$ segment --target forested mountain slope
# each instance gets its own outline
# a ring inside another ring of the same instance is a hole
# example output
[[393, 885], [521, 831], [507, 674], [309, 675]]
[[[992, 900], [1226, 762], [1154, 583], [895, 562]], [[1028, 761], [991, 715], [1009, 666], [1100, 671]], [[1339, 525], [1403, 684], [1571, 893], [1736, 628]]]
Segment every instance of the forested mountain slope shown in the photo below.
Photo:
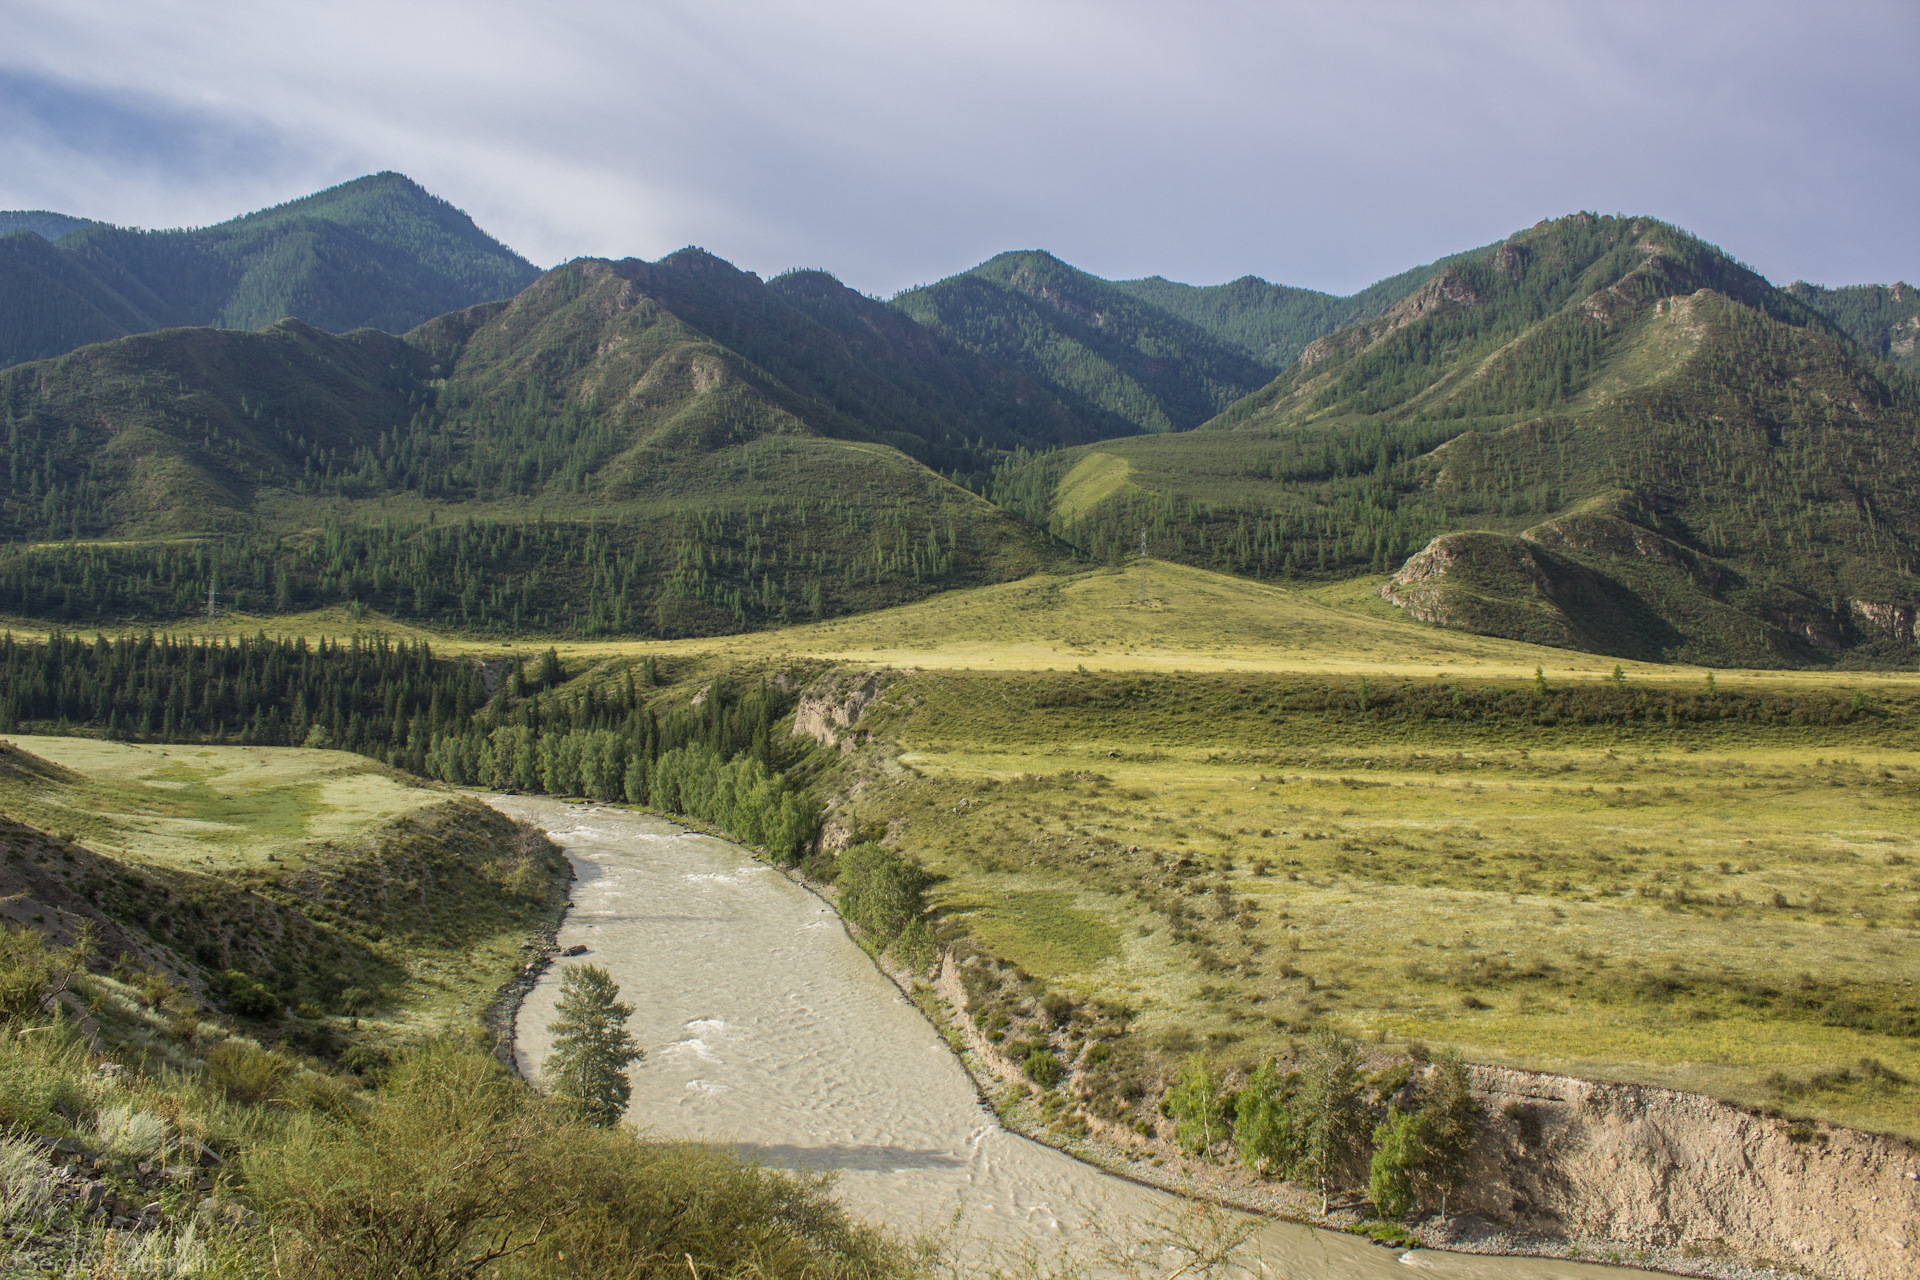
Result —
[[[191, 616], [213, 576], [237, 606], [262, 613], [350, 603], [442, 625], [602, 634], [701, 634], [859, 610], [1032, 571], [1049, 558], [1044, 537], [903, 453], [964, 452], [969, 432], [1024, 420], [995, 397], [1026, 398], [1037, 444], [1079, 439], [1071, 415], [1021, 379], [954, 348], [949, 366], [934, 335], [854, 333], [857, 343], [783, 300], [784, 292], [692, 249], [656, 262], [577, 260], [549, 273], [515, 298], [447, 314], [399, 338], [368, 329], [338, 337], [294, 320], [253, 332], [182, 328], [102, 344], [0, 373], [9, 449], [0, 523], [10, 539], [68, 539], [76, 545], [16, 548], [0, 566], [0, 610], [90, 625]], [[892, 370], [949, 393], [929, 407], [883, 375]], [[860, 311], [813, 280], [814, 307]]]
[[1785, 287], [1787, 292], [1827, 317], [1869, 351], [1902, 367], [1909, 373], [1920, 374], [1920, 292], [1909, 284], [1845, 286], [1833, 289], [1798, 281]]
[[10, 235], [19, 230], [29, 230], [50, 241], [76, 230], [96, 224], [90, 220], [45, 210], [0, 211], [0, 236]]
[[514, 294], [539, 274], [537, 269], [480, 230], [466, 215], [398, 174], [381, 173], [207, 228], [148, 232], [41, 213], [0, 214], [0, 279], [0, 365], [53, 356], [83, 344], [172, 326], [199, 325], [249, 329], [289, 316], [335, 332], [366, 326], [398, 333], [443, 312]]
[[1408, 270], [1345, 297], [1273, 283], [1252, 275], [1218, 286], [1196, 286], [1170, 281], [1158, 276], [1114, 282], [1115, 287], [1182, 318], [1276, 371], [1294, 363], [1309, 341], [1379, 315], [1451, 264], [1487, 252], [1481, 248]]
[[1199, 326], [1119, 286], [1076, 269], [1041, 251], [1004, 253], [964, 273], [896, 296], [892, 304], [920, 323], [1041, 382], [1105, 437], [1132, 433], [1184, 431], [1206, 420], [1272, 377], [1273, 367], [1251, 357], [1239, 345], [1219, 340]]
[[1577, 216], [1538, 225], [1479, 257], [1446, 268], [1379, 318], [1310, 343], [1297, 364], [1200, 430], [1180, 436], [1124, 439], [1011, 461], [995, 476], [994, 496], [1102, 559], [1122, 557], [1147, 528], [1153, 554], [1261, 577], [1339, 577], [1400, 570], [1387, 597], [1423, 617], [1468, 630], [1639, 657], [1761, 665], [1903, 657], [1911, 652], [1920, 431], [1920, 387], [1892, 367], [1870, 357], [1826, 318], [1705, 244], [1654, 220]]

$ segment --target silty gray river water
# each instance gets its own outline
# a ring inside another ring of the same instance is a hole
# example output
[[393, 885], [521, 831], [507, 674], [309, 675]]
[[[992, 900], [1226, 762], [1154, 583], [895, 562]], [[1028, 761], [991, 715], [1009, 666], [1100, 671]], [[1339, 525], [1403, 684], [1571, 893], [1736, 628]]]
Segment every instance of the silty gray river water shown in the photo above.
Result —
[[[1173, 1197], [1106, 1174], [1000, 1127], [945, 1044], [845, 933], [838, 917], [817, 898], [739, 847], [639, 813], [525, 797], [492, 797], [497, 808], [545, 828], [571, 859], [578, 877], [559, 943], [589, 947], [587, 960], [607, 968], [637, 1011], [631, 1026], [648, 1056], [634, 1068], [630, 1120], [652, 1135], [730, 1143], [766, 1161], [837, 1172], [839, 1198], [857, 1215], [903, 1232], [948, 1233], [960, 1257], [1090, 1257], [1116, 1239], [1140, 1239], [1182, 1211]], [[1252, 1242], [1267, 1275], [1339, 1280], [1423, 1274], [1467, 1280], [1595, 1280], [1648, 1274], [1594, 1264], [1418, 1251], [1404, 1256], [1345, 1235], [1286, 1224], [1266, 1224]], [[560, 970], [556, 964], [527, 996], [516, 1023], [521, 1071], [534, 1079], [548, 1051]]]

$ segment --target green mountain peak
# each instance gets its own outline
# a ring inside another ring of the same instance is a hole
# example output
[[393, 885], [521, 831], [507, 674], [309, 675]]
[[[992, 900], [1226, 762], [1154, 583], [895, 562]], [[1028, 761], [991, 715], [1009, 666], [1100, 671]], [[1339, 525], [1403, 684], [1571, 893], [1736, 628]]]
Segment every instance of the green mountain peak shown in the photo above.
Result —
[[[0, 365], [55, 355], [87, 342], [182, 324], [252, 329], [286, 315], [338, 332], [365, 326], [401, 332], [437, 314], [516, 292], [538, 275], [537, 269], [477, 227], [468, 216], [398, 173], [379, 173], [205, 228], [145, 232], [96, 223], [69, 226], [52, 246], [7, 235], [0, 244]], [[14, 214], [21, 228], [45, 232], [65, 224], [36, 225]]]

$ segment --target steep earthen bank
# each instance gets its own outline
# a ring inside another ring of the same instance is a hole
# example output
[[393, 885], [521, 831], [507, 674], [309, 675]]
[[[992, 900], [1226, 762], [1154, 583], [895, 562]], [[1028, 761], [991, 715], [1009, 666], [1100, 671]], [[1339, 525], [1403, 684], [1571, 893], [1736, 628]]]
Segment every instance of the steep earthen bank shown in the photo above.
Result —
[[1848, 1129], [1763, 1116], [1699, 1094], [1477, 1066], [1474, 1085], [1489, 1118], [1470, 1156], [1461, 1207], [1498, 1221], [1709, 1255], [1723, 1253], [1768, 1264], [1785, 1264], [1842, 1280], [1883, 1280], [1920, 1275], [1920, 1154], [1911, 1143]]
[[[1427, 1245], [1459, 1250], [1599, 1258], [1686, 1274], [1729, 1277], [1794, 1271], [1834, 1280], [1882, 1280], [1920, 1276], [1920, 1151], [1908, 1142], [1838, 1127], [1759, 1115], [1700, 1094], [1474, 1065], [1470, 1071], [1483, 1119], [1447, 1221], [1429, 1217], [1418, 1229]], [[1005, 1103], [1009, 1086], [1024, 1088], [1024, 1073], [976, 1027], [967, 1013], [965, 988], [948, 956], [923, 989], [938, 998], [938, 1018], [959, 1034], [968, 1068], [1012, 1128], [1133, 1179], [1255, 1210], [1335, 1227], [1361, 1221], [1360, 1203], [1350, 1202], [1322, 1218], [1314, 1194], [1258, 1178], [1243, 1168], [1194, 1162], [1170, 1142], [1095, 1123], [1092, 1141], [1067, 1141]], [[904, 989], [918, 979], [883, 965]]]

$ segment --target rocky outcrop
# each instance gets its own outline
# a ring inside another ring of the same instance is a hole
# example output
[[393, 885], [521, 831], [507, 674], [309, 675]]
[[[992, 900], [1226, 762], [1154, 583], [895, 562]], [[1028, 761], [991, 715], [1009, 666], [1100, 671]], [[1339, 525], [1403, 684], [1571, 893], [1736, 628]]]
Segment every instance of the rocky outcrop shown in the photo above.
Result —
[[1385, 316], [1388, 332], [1430, 315], [1460, 307], [1477, 305], [1483, 301], [1482, 296], [1464, 276], [1449, 268], [1443, 271], [1418, 290], [1389, 309]]
[[1408, 560], [1380, 590], [1380, 596], [1417, 619], [1446, 627], [1503, 635], [1563, 647], [1579, 647], [1584, 637], [1556, 600], [1561, 587], [1539, 549], [1525, 539], [1497, 533], [1472, 531], [1440, 535]]
[[1485, 1119], [1454, 1203], [1458, 1210], [1537, 1230], [1784, 1264], [1838, 1280], [1867, 1280], [1920, 1275], [1920, 1154], [1908, 1143], [1863, 1132], [1760, 1115], [1705, 1096], [1648, 1086], [1607, 1083], [1481, 1066], [1472, 1071]]
[[1695, 558], [1658, 533], [1606, 512], [1579, 511], [1527, 528], [1520, 536], [1536, 544], [1564, 551], [1655, 560], [1665, 564], [1691, 566]]
[[1305, 346], [1297, 361], [1301, 366], [1308, 367], [1346, 351], [1369, 346], [1400, 328], [1433, 314], [1481, 303], [1484, 299], [1465, 276], [1449, 268], [1397, 303], [1378, 319], [1316, 339]]
[[1851, 603], [1852, 610], [1865, 628], [1909, 645], [1916, 642], [1916, 607], [1912, 604], [1880, 603], [1854, 599]]
[[1305, 368], [1353, 348], [1366, 346], [1376, 337], [1372, 326], [1360, 326], [1318, 338], [1307, 344], [1298, 358], [1298, 363]]
[[[1920, 315], [1893, 326], [1888, 345], [1890, 353], [1897, 356], [1908, 356], [1913, 354], [1916, 348], [1916, 342], [1920, 337]], [[1894, 286], [1896, 300], [1901, 297], [1900, 286]]]
[[858, 722], [884, 689], [885, 681], [879, 672], [836, 674], [824, 677], [802, 696], [796, 707], [793, 734], [812, 738], [823, 746], [840, 748], [843, 753], [850, 753], [856, 743]]

